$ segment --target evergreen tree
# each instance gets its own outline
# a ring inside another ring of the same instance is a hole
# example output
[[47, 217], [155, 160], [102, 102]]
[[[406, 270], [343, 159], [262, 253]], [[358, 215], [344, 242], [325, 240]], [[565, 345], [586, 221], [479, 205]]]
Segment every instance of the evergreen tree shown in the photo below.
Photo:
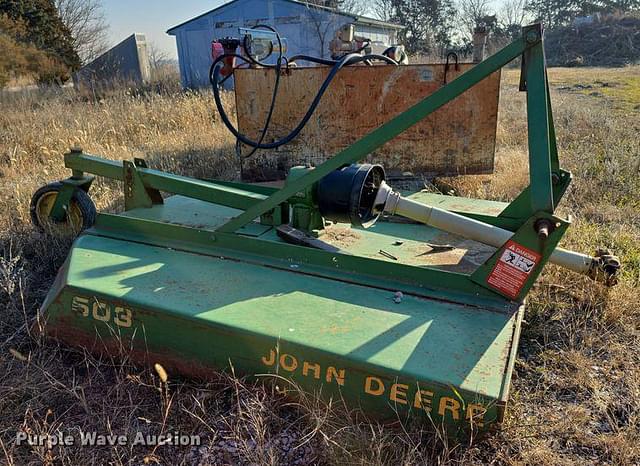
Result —
[[403, 41], [409, 52], [437, 53], [441, 50], [450, 46], [452, 39], [452, 33], [455, 26], [456, 11], [452, 0], [392, 0], [393, 14], [391, 20], [405, 26]]
[[72, 45], [72, 37], [68, 28], [64, 25], [59, 16], [53, 0], [0, 0], [0, 14], [6, 14], [11, 20], [23, 22], [27, 27], [28, 33], [28, 42], [37, 48], [48, 54], [51, 58], [59, 60], [71, 70], [77, 70], [80, 66], [80, 60]]

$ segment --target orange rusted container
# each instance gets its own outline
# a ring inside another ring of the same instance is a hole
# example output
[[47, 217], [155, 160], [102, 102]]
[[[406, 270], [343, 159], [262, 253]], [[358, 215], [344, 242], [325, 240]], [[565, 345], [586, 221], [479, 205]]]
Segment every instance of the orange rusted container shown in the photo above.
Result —
[[[260, 151], [244, 163], [243, 178], [252, 181], [268, 181], [282, 179], [290, 168], [297, 165], [318, 165], [440, 88], [475, 65], [467, 63], [456, 65], [434, 64], [399, 66], [353, 66], [341, 70], [331, 84], [311, 120], [295, 140], [276, 151]], [[411, 172], [418, 175], [484, 174], [493, 172], [500, 83], [500, 70], [490, 75], [480, 83], [373, 153], [368, 161], [382, 164], [392, 173]], [[301, 120], [330, 70], [326, 67], [291, 68], [282, 74], [275, 110], [266, 141], [285, 136]], [[259, 139], [271, 102], [274, 83], [273, 71], [268, 69], [238, 69], [235, 73], [236, 99], [239, 131], [255, 140]]]

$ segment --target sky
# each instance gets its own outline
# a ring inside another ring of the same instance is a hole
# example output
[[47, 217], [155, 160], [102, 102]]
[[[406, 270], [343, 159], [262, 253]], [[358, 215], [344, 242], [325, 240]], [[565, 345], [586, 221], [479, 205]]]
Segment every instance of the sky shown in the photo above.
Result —
[[165, 34], [167, 29], [226, 3], [226, 0], [103, 0], [104, 8], [110, 28], [110, 39], [113, 46], [133, 33], [145, 33], [148, 41], [154, 44], [171, 58], [177, 58], [177, 51], [174, 37]]
[[184, 21], [217, 7], [226, 2], [223, 0], [102, 0], [107, 20], [110, 26], [110, 39], [113, 45], [119, 42], [133, 33], [145, 33], [148, 41], [152, 42], [160, 49], [164, 51], [172, 58], [177, 58], [177, 52], [174, 37], [167, 35], [166, 30]]

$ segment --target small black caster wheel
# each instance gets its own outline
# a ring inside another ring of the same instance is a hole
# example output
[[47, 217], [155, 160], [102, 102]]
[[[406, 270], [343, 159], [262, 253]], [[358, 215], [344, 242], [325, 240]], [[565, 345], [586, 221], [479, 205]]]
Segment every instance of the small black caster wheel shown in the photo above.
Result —
[[95, 205], [87, 193], [81, 189], [75, 189], [67, 210], [64, 220], [57, 222], [50, 217], [50, 213], [55, 203], [58, 194], [63, 187], [63, 183], [59, 182], [55, 182], [44, 186], [37, 190], [32, 197], [30, 205], [30, 213], [33, 224], [48, 233], [58, 236], [64, 236], [77, 235], [82, 231], [93, 226], [96, 218], [96, 209]]

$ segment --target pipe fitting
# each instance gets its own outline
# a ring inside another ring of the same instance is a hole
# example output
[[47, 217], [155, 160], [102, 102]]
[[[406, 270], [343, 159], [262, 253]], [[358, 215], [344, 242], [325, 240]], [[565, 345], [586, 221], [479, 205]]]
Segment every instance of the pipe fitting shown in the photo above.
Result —
[[596, 252], [589, 269], [588, 276], [594, 280], [603, 283], [607, 286], [613, 286], [618, 283], [619, 273], [622, 267], [621, 262], [617, 256], [613, 255], [609, 250], [599, 249]]

